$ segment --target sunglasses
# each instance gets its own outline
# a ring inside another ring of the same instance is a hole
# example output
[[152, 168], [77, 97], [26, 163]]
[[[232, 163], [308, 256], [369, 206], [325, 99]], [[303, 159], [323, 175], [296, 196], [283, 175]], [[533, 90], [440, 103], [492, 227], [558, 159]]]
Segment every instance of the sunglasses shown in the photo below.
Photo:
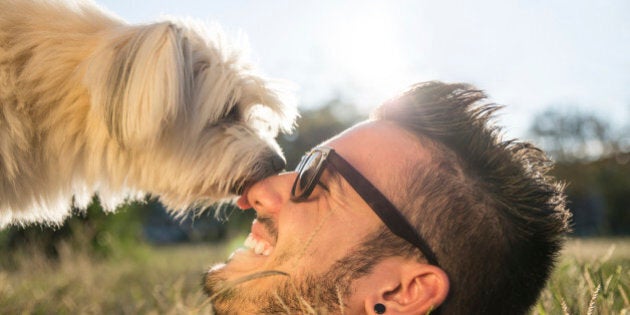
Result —
[[291, 190], [291, 201], [298, 202], [306, 200], [310, 195], [318, 183], [323, 171], [329, 164], [343, 177], [378, 216], [391, 232], [412, 244], [422, 252], [430, 264], [439, 266], [435, 254], [418, 232], [403, 215], [377, 188], [362, 175], [354, 167], [331, 148], [327, 147], [317, 147], [302, 157], [301, 161], [296, 168], [297, 176]]

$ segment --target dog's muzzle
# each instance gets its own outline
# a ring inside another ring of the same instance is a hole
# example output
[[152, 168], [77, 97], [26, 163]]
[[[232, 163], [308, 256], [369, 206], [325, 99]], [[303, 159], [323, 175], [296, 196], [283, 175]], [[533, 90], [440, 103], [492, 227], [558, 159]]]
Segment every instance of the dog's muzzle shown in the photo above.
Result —
[[277, 174], [285, 169], [286, 165], [285, 159], [281, 156], [277, 154], [273, 153], [270, 158], [262, 160], [257, 163], [256, 168], [260, 172], [254, 173], [252, 177], [240, 181], [241, 184], [234, 187], [231, 192], [237, 195], [241, 195], [245, 190], [246, 188], [263, 179], [270, 176]]
[[272, 173], [274, 173], [274, 174], [279, 172], [285, 169], [286, 165], [286, 161], [285, 160], [282, 156], [276, 155], [274, 155], [271, 160], [270, 165], [271, 163]]

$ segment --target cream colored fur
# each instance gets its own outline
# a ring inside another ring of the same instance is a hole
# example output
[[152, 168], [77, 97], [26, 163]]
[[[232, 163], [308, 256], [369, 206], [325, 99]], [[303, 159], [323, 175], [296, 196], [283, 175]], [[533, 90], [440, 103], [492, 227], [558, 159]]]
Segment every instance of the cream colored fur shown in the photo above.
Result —
[[181, 211], [227, 199], [243, 184], [278, 171], [281, 152], [274, 140], [278, 130], [288, 131], [293, 127], [296, 111], [290, 96], [279, 82], [261, 78], [241, 56], [241, 49], [224, 39], [219, 30], [208, 31], [200, 23], [172, 21], [141, 25], [130, 25], [86, 1], [2, 0], [0, 4], [0, 226], [35, 222], [58, 223], [70, 214], [71, 205], [83, 209], [97, 192], [106, 210], [112, 210], [127, 199], [151, 194], [157, 196], [169, 209]]

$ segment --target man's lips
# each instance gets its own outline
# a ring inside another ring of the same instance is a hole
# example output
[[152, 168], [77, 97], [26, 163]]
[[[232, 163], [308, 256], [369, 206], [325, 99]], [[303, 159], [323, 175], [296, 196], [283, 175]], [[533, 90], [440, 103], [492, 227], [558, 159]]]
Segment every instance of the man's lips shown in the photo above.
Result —
[[244, 243], [245, 247], [249, 248], [250, 249], [257, 255], [269, 256], [272, 252], [274, 248], [274, 247], [267, 242], [263, 240], [255, 238], [252, 234], [249, 234], [247, 238]]
[[275, 233], [273, 226], [273, 223], [271, 223], [271, 219], [262, 217], [259, 217], [252, 222], [251, 232], [252, 236], [259, 240], [263, 240], [267, 242], [272, 245], [275, 245], [276, 239], [276, 235], [272, 235]]
[[264, 225], [257, 220], [253, 220], [251, 232], [248, 236], [244, 243], [245, 247], [250, 249], [257, 255], [269, 256], [272, 252], [274, 248], [274, 240], [270, 238]]
[[[244, 243], [245, 247], [251, 249], [255, 254], [260, 255], [269, 256], [273, 250], [277, 238], [275, 234], [276, 233], [274, 224], [270, 218], [263, 217], [259, 217], [252, 222], [251, 232]], [[248, 193], [249, 187], [246, 187], [241, 196], [237, 199], [236, 204], [239, 208], [244, 210], [253, 208], [252, 207], [248, 199]]]
[[268, 229], [273, 229], [273, 227], [270, 219], [261, 218], [253, 221], [251, 231], [244, 243], [245, 247], [250, 249], [257, 255], [269, 256], [274, 249], [276, 239]]

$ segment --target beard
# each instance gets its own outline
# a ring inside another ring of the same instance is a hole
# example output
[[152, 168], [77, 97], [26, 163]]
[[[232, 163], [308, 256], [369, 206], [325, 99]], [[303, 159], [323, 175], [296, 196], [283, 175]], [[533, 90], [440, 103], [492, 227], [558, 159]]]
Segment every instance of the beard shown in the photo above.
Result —
[[[299, 278], [280, 271], [264, 271], [248, 275], [235, 280], [228, 280], [223, 274], [221, 268], [213, 268], [205, 274], [203, 279], [204, 289], [213, 304], [216, 314], [231, 314], [235, 313], [252, 314], [296, 314], [345, 313], [344, 301], [351, 293], [351, 285], [353, 281], [370, 273], [374, 265], [386, 258], [400, 254], [399, 246], [391, 246], [397, 239], [383, 227], [379, 230], [372, 234], [356, 249], [351, 251], [331, 265], [324, 273], [318, 275], [308, 274]], [[256, 280], [269, 277], [274, 277], [268, 279], [272, 284], [272, 289], [256, 287]]]
[[[216, 314], [241, 313], [272, 314], [301, 313], [299, 314], [318, 313], [343, 312], [344, 305], [343, 301], [349, 290], [350, 282], [347, 274], [343, 270], [331, 268], [322, 275], [307, 275], [299, 279], [283, 272], [277, 271], [268, 271], [256, 273], [234, 280], [228, 280], [222, 275], [220, 270], [211, 270], [204, 277], [204, 289], [210, 298]], [[267, 280], [272, 281], [272, 290], [257, 288], [255, 279], [259, 279], [264, 277], [275, 277]]]

